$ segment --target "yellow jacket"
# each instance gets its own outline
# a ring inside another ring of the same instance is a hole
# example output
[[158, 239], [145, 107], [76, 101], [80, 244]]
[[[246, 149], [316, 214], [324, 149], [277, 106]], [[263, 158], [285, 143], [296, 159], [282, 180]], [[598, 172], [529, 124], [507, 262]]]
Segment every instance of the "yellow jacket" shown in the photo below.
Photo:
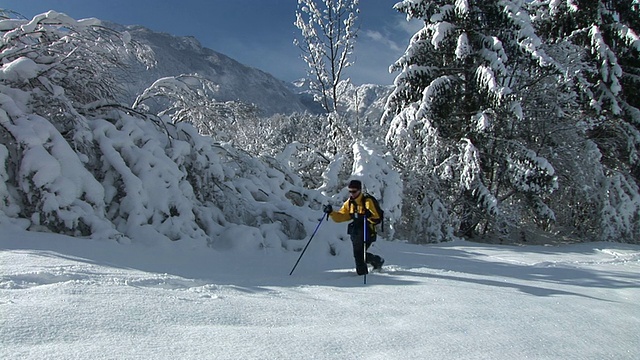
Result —
[[[368, 215], [367, 219], [372, 229], [374, 223], [380, 218], [380, 214], [378, 213], [372, 200], [364, 198], [364, 194], [361, 192], [357, 198], [353, 200], [351, 198], [347, 199], [340, 209], [329, 214], [332, 219], [336, 222], [342, 222], [351, 220], [355, 218], [366, 214]], [[364, 200], [364, 206], [362, 205]]]

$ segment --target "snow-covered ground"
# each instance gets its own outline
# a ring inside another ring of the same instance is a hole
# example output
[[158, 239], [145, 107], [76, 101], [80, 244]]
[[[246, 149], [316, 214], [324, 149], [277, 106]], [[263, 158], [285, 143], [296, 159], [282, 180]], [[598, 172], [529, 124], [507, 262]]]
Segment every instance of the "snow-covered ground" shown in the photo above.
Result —
[[183, 241], [157, 246], [82, 239], [3, 228], [0, 234], [0, 359], [452, 359], [640, 359], [640, 246], [598, 242], [549, 248], [544, 246], [513, 247], [460, 242], [424, 246], [380, 241], [372, 249], [387, 259], [385, 272], [367, 275], [367, 283], [353, 272], [350, 254], [329, 256], [322, 242], [312, 241], [292, 276], [288, 276], [300, 253], [273, 249], [217, 251]]

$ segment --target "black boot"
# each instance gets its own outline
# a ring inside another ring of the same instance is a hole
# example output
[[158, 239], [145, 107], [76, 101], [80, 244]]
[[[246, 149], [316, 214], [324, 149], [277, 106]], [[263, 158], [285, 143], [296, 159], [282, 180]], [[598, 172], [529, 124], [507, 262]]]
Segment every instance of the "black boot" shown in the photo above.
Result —
[[385, 261], [383, 258], [377, 255], [369, 254], [367, 254], [367, 259], [371, 259], [370, 260], [371, 265], [372, 263], [373, 269], [377, 270], [381, 269]]
[[356, 264], [356, 271], [358, 275], [364, 275], [368, 273], [368, 268], [366, 264]]

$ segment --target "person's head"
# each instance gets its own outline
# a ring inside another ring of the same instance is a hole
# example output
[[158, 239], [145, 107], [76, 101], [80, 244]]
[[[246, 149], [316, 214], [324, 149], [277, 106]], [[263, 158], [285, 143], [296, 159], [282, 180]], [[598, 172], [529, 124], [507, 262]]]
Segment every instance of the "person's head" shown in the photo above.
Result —
[[362, 188], [362, 183], [358, 180], [351, 180], [348, 186], [349, 194], [350, 192], [350, 197], [355, 199], [355, 198], [359, 196]]

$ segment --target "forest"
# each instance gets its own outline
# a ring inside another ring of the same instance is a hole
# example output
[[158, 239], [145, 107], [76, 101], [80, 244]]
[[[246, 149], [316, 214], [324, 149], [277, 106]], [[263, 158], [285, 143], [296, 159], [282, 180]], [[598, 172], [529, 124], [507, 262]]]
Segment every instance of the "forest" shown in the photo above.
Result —
[[[395, 10], [425, 23], [407, 42], [406, 52], [389, 69], [397, 75], [380, 119], [363, 118], [344, 108], [355, 101], [351, 85], [335, 73], [322, 76], [322, 67], [311, 70], [325, 114], [296, 113], [264, 116], [251, 104], [218, 101], [210, 94], [216, 85], [196, 74], [182, 74], [156, 80], [130, 104], [122, 103], [122, 78], [136, 76], [137, 69], [154, 67], [154, 52], [124, 31], [113, 30], [95, 19], [77, 20], [53, 11], [23, 20], [7, 9], [0, 13], [0, 158], [0, 222], [31, 230], [127, 241], [195, 239], [222, 248], [240, 233], [261, 246], [293, 248], [289, 240], [306, 238], [323, 203], [343, 201], [349, 178], [360, 178], [385, 209], [385, 238], [419, 243], [448, 241], [457, 238], [497, 242], [525, 242], [544, 234], [568, 241], [609, 241], [640, 244], [640, 2], [636, 0], [545, 0], [523, 1], [407, 0], [396, 3]], [[352, 39], [337, 43], [348, 51], [358, 43]], [[297, 24], [305, 33], [304, 10], [300, 10]], [[314, 65], [313, 52], [304, 60]]]

